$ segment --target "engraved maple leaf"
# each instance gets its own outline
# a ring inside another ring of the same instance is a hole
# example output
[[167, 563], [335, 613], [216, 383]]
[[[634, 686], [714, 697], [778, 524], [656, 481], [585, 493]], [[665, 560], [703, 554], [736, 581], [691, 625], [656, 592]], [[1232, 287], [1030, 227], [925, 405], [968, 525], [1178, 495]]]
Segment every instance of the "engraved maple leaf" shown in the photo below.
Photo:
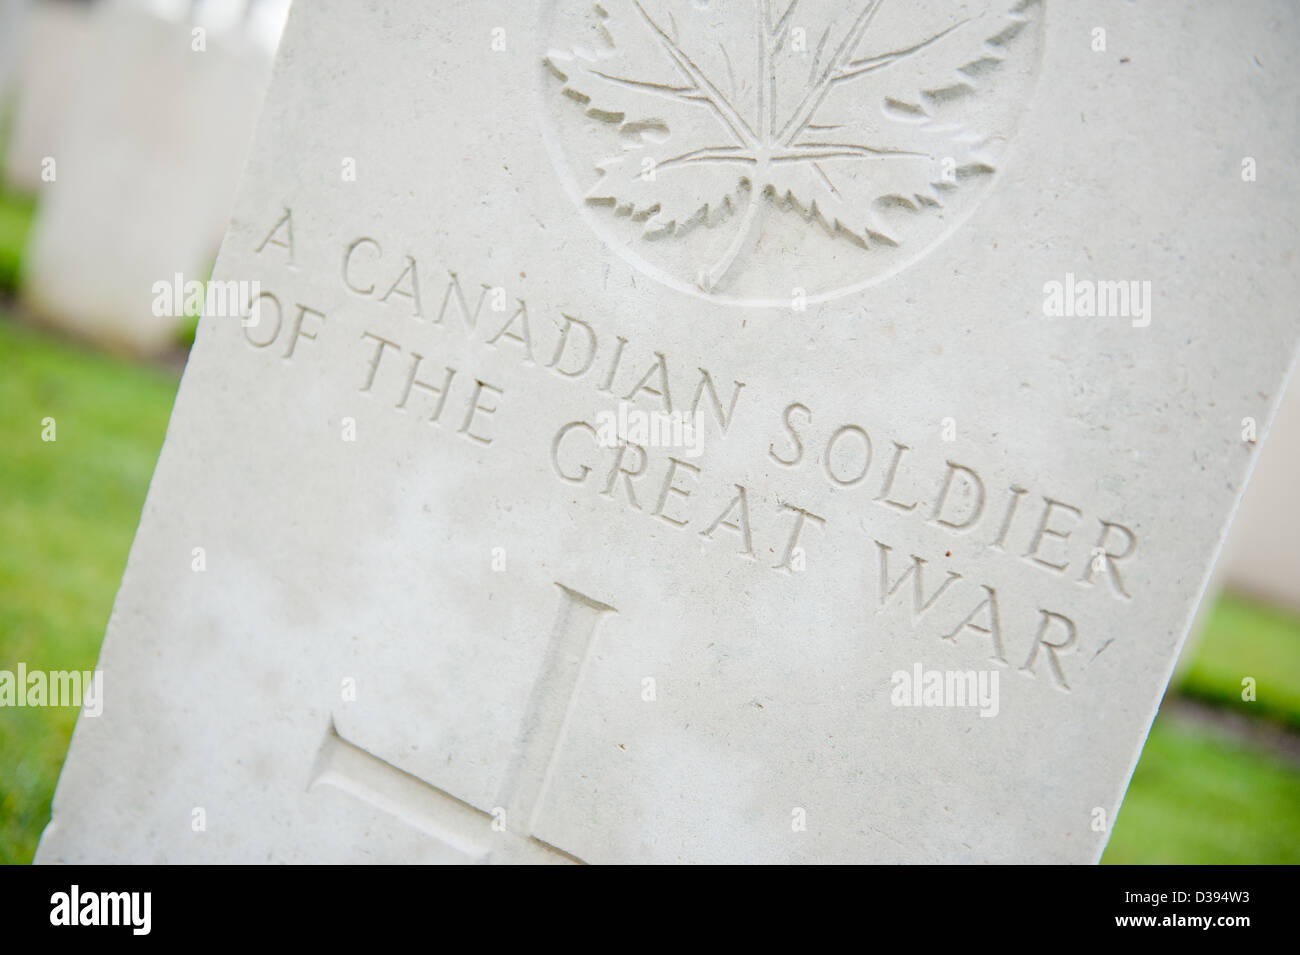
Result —
[[[897, 245], [896, 216], [943, 209], [946, 195], [965, 181], [994, 172], [985, 155], [989, 135], [969, 126], [969, 103], [1006, 59], [1006, 48], [1025, 27], [1033, 0], [1010, 1], [972, 13], [970, 3], [930, 4], [927, 12], [898, 0], [888, 30], [878, 29], [886, 0], [674, 0], [603, 0], [595, 5], [599, 45], [549, 52], [544, 62], [588, 115], [618, 127], [622, 151], [599, 163], [600, 177], [586, 198], [642, 220], [646, 238], [661, 238], [738, 214], [740, 225], [722, 258], [697, 276], [700, 287], [709, 292], [725, 277], [754, 236], [767, 206], [794, 212], [865, 249]], [[703, 7], [719, 23], [754, 22], [753, 31], [726, 30], [726, 42], [690, 25]], [[876, 37], [913, 33], [899, 45]]]

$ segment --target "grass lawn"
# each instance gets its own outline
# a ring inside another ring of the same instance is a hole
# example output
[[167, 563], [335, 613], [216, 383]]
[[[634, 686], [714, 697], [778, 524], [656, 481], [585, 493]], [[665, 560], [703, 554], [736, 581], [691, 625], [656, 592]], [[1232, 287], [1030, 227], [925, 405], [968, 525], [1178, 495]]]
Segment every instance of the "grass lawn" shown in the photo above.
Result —
[[1119, 814], [1103, 862], [1109, 864], [1295, 864], [1300, 863], [1300, 770], [1252, 749], [1188, 728], [1161, 714], [1154, 725]]
[[[1230, 707], [1239, 712], [1276, 719], [1300, 731], [1300, 619], [1228, 594], [1219, 601], [1213, 610], [1203, 639], [1184, 677], [1183, 692]], [[1255, 701], [1242, 700], [1243, 680], [1246, 676], [1255, 679]]]
[[33, 219], [35, 204], [33, 200], [15, 196], [0, 190], [0, 293], [17, 289], [18, 276], [21, 268], [22, 252]]
[[[168, 418], [177, 382], [172, 376], [88, 354], [0, 318], [0, 555], [0, 669], [14, 670], [21, 660], [31, 669], [93, 669]], [[48, 817], [49, 804], [77, 714], [76, 709], [2, 707], [0, 711], [0, 862], [28, 862]], [[56, 441], [42, 441], [43, 419], [54, 418]]]
[[[0, 318], [0, 591], [0, 669], [15, 669], [19, 660], [32, 669], [92, 669], [166, 426], [177, 382], [166, 373], [93, 355]], [[1201, 727], [1190, 728], [1161, 715], [1148, 741], [1104, 859], [1108, 863], [1163, 862], [1300, 862], [1300, 769], [1239, 743], [1224, 742]], [[1300, 727], [1300, 621], [1227, 597], [1216, 607], [1183, 691]], [[0, 707], [0, 862], [28, 863], [48, 817], [49, 805], [77, 713], [71, 709]], [[1239, 696], [1243, 675], [1258, 679], [1258, 701], [1244, 704]], [[42, 421], [55, 419], [56, 441], [42, 442]]]

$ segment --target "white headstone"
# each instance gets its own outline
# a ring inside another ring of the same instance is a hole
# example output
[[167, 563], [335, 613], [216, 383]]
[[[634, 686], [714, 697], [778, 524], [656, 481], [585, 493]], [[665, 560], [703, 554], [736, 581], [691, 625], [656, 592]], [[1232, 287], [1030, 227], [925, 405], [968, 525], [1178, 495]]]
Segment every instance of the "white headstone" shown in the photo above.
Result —
[[20, 55], [20, 41], [26, 18], [27, 0], [0, 0], [0, 136], [5, 135], [11, 89], [14, 78], [18, 71], [18, 63]]
[[55, 155], [71, 107], [86, 74], [85, 53], [90, 35], [92, 19], [90, 4], [58, 0], [42, 0], [30, 4], [23, 13], [14, 48], [17, 62], [11, 121], [4, 153], [3, 173], [6, 188], [17, 192], [37, 193], [44, 183], [42, 175], [48, 168], [47, 159]]
[[798, 3], [587, 0], [445, 6], [335, 0], [295, 5], [217, 277], [258, 284], [252, 320], [204, 319], [103, 645], [104, 715], [79, 721], [39, 861], [1094, 861], [1099, 857], [1257, 447], [1240, 439], [1242, 416], [1268, 421], [1296, 344], [1296, 115], [1289, 59], [1300, 37], [1285, 3]]
[[[1267, 446], [1260, 451], [1258, 465], [1234, 522], [1225, 547], [1223, 582], [1229, 589], [1293, 611], [1300, 611], [1300, 555], [1297, 551], [1297, 542], [1300, 538], [1300, 507], [1296, 504], [1300, 489], [1300, 379], [1292, 379], [1270, 431]], [[1244, 433], [1258, 432], [1261, 424], [1247, 416], [1240, 423]]]
[[184, 312], [157, 307], [156, 282], [182, 286], [205, 279], [227, 221], [270, 68], [264, 50], [216, 32], [158, 18], [134, 4], [118, 1], [101, 4], [84, 70], [90, 79], [81, 89], [53, 154], [54, 174], [44, 185], [24, 265], [23, 294], [28, 306], [51, 323], [111, 347], [142, 353], [158, 352], [173, 343]]

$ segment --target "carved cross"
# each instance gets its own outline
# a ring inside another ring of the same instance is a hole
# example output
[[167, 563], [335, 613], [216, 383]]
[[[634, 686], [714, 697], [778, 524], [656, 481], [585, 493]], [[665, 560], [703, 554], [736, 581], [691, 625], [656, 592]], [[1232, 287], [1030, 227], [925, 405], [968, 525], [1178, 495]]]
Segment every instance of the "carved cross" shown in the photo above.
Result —
[[308, 789], [329, 785], [382, 809], [478, 862], [584, 864], [580, 859], [531, 835], [566, 733], [569, 714], [586, 665], [600, 618], [616, 609], [558, 583], [561, 599], [540, 673], [527, 704], [516, 748], [499, 804], [505, 809], [504, 830], [495, 816], [384, 761], [340, 736], [331, 721], [312, 771]]

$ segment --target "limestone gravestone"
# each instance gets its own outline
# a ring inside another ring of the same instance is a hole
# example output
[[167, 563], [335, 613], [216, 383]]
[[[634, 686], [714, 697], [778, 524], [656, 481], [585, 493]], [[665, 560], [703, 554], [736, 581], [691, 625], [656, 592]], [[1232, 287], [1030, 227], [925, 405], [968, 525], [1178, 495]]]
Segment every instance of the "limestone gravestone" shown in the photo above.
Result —
[[156, 283], [201, 282], [207, 275], [231, 207], [271, 65], [262, 49], [214, 32], [196, 35], [190, 23], [162, 20], [131, 0], [104, 0], [95, 15], [81, 84], [51, 155], [53, 174], [45, 181], [24, 264], [23, 296], [30, 309], [53, 325], [120, 350], [148, 354], [171, 346], [184, 319], [183, 311], [157, 308]]
[[1296, 347], [1296, 83], [1286, 65], [1300, 33], [1288, 4], [979, 2], [574, 0], [436, 5], [333, 0], [295, 5], [216, 277], [250, 284], [245, 317], [203, 320], [103, 646], [104, 715], [78, 723], [38, 861], [1093, 862], [1099, 857], [1258, 445], [1241, 440], [1242, 417], [1268, 422]]

